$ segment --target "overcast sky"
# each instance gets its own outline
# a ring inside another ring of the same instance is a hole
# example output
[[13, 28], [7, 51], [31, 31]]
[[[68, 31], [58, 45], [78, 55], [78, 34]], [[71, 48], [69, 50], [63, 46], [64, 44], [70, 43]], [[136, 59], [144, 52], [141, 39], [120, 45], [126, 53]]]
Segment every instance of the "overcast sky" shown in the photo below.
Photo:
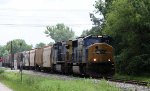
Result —
[[92, 23], [90, 20], [89, 13], [94, 11], [95, 10], [93, 5], [95, 1], [96, 0], [0, 0], [0, 45], [4, 45], [9, 41], [13, 39], [23, 39], [28, 43], [26, 44], [30, 44], [34, 45], [40, 42], [48, 43], [54, 41], [52, 40], [44, 34], [44, 30], [45, 30], [47, 25], [54, 25], [58, 23], [63, 23], [73, 29], [73, 30], [77, 36], [81, 35], [82, 31], [86, 29], [90, 29], [92, 27]]

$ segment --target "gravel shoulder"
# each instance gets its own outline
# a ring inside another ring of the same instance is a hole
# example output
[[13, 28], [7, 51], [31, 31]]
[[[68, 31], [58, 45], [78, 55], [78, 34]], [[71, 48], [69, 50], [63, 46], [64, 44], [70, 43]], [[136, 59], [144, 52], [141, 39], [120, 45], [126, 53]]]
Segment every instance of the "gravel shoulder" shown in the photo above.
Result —
[[130, 84], [117, 82], [108, 81], [109, 84], [112, 84], [119, 88], [120, 88], [124, 91], [150, 91], [150, 87], [149, 89], [147, 86], [142, 86], [134, 84]]

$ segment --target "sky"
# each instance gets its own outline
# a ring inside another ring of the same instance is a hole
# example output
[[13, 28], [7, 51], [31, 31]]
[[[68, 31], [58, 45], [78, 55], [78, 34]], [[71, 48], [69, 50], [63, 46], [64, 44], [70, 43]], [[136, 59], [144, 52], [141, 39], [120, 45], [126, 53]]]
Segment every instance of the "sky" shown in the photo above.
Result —
[[93, 5], [96, 2], [93, 0], [0, 0], [0, 45], [4, 45], [9, 41], [15, 39], [23, 39], [25, 40], [27, 44], [32, 44], [33, 46], [38, 43], [42, 42], [48, 44], [49, 42], [53, 42], [53, 41], [50, 37], [46, 37], [46, 35], [44, 33], [45, 29], [46, 31], [46, 26], [51, 26], [55, 25], [59, 23], [63, 23], [74, 31], [76, 36], [80, 36], [83, 30], [89, 29], [92, 27], [92, 23], [90, 20], [89, 13], [93, 12], [95, 9]]

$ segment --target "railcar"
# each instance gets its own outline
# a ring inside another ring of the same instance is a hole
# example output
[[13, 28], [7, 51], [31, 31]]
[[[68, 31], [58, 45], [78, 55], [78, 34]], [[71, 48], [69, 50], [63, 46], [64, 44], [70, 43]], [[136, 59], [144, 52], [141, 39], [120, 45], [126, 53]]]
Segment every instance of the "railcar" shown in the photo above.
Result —
[[8, 61], [9, 63], [8, 59], [9, 61], [9, 56], [7, 54], [6, 58], [5, 56], [3, 62], [2, 60], [2, 64], [4, 67], [8, 67]]
[[6, 67], [12, 67], [13, 66], [12, 55], [10, 54], [6, 57], [6, 61], [5, 64], [6, 62]]
[[52, 62], [51, 58], [52, 46], [47, 46], [43, 48], [43, 62], [42, 66], [44, 71], [49, 71], [53, 69], [51, 69], [52, 67]]
[[35, 49], [35, 61], [34, 62], [36, 63], [34, 63], [36, 71], [37, 70], [41, 70], [41, 69], [43, 66], [43, 48], [39, 48]]
[[[24, 51], [22, 52], [15, 53], [16, 57], [17, 64], [17, 68], [21, 69], [20, 68], [22, 69], [24, 66]], [[15, 57], [15, 56], [14, 55], [14, 57]], [[14, 66], [13, 65], [13, 67], [14, 67]]]
[[30, 57], [29, 55], [30, 62], [29, 60], [30, 64], [30, 69], [34, 69], [35, 67], [35, 49], [31, 49], [33, 50], [30, 50]]
[[24, 56], [24, 69], [29, 69], [30, 67], [30, 51], [25, 51]]
[[14, 56], [14, 63], [12, 64], [15, 64], [16, 68], [19, 68], [19, 55], [18, 54], [20, 53], [15, 53]]
[[12, 59], [12, 55], [11, 54], [7, 56], [7, 58], [6, 63], [7, 67], [11, 67], [13, 64]]
[[72, 57], [73, 49], [72, 50], [73, 46], [72, 48], [73, 43], [72, 45], [73, 41], [71, 40], [68, 41], [67, 40], [64, 48], [65, 48], [65, 56], [64, 54], [65, 59], [64, 68], [65, 66], [64, 70], [65, 68], [65, 73], [70, 74], [74, 73], [73, 72], [72, 68], [73, 62], [72, 61], [73, 55]]
[[52, 63], [54, 71], [61, 72], [65, 71], [64, 70], [63, 67], [64, 69], [64, 62], [65, 64], [64, 56], [63, 51], [64, 53], [63, 47], [64, 43], [60, 42], [58, 42], [54, 44], [53, 47], [52, 52], [53, 50], [52, 54], [53, 53], [52, 55], [53, 59], [53, 63]]

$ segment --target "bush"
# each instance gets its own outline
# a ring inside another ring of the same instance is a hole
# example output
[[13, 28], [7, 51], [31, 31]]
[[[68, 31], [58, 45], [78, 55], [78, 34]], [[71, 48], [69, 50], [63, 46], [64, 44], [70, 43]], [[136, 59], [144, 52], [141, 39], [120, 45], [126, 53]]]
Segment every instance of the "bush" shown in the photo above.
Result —
[[0, 67], [0, 74], [4, 73], [4, 69], [1, 69]]
[[130, 58], [124, 58], [128, 56], [123, 55], [117, 56], [115, 57], [116, 61], [116, 65], [115, 63], [116, 67], [116, 72], [122, 74], [135, 75], [139, 75], [146, 74], [150, 72], [150, 60], [149, 56], [150, 56], [149, 54], [144, 54], [142, 55], [134, 56]]

